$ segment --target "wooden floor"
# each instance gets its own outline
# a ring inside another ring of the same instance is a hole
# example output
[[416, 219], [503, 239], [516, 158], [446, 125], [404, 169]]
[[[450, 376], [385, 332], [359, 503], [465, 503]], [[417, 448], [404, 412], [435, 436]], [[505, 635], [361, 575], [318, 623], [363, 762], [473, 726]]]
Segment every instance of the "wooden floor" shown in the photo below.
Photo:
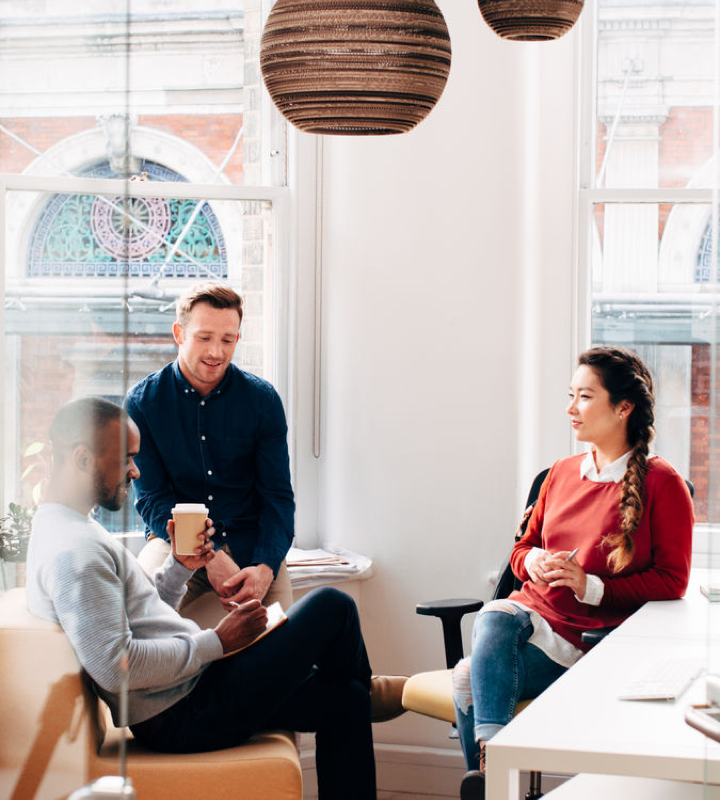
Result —
[[[390, 745], [376, 744], [375, 757], [378, 783], [377, 800], [459, 800], [460, 786], [465, 770], [465, 765], [459, 746], [447, 749], [419, 748], [417, 752], [410, 748]], [[317, 781], [315, 769], [314, 738], [311, 734], [300, 734], [298, 740], [303, 777], [303, 800], [317, 800]], [[565, 782], [568, 776], [542, 774], [542, 791], [548, 792]], [[521, 772], [519, 797], [524, 797], [529, 788], [529, 773]]]
[[[459, 783], [456, 794], [428, 794], [415, 791], [385, 791], [378, 789], [376, 800], [459, 800]], [[317, 793], [315, 775], [309, 774], [304, 770], [304, 787], [303, 800], [317, 800]], [[548, 775], [543, 775], [542, 782], [543, 792], [548, 792], [560, 786], [568, 780], [568, 776]], [[521, 773], [520, 790], [519, 796], [523, 798], [529, 787], [529, 779], [527, 773]]]

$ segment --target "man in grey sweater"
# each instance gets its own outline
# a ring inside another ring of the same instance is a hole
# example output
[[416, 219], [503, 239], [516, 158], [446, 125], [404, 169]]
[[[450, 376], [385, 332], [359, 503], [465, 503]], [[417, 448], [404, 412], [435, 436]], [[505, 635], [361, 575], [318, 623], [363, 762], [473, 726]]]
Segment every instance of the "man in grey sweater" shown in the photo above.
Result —
[[[133, 558], [89, 513], [96, 504], [113, 511], [123, 507], [130, 481], [139, 475], [134, 459], [140, 448], [140, 433], [131, 419], [116, 405], [94, 397], [68, 403], [58, 413], [50, 429], [53, 463], [45, 501], [36, 511], [28, 555], [27, 599], [31, 612], [61, 624], [98, 693], [108, 703], [116, 724], [128, 724], [136, 737], [148, 747], [168, 752], [191, 752], [234, 746], [261, 729], [279, 728], [315, 732], [320, 800], [370, 800], [376, 796], [371, 722], [400, 714], [401, 680], [372, 679], [355, 603], [345, 594], [329, 588], [315, 590], [287, 609], [287, 622], [249, 648], [225, 657], [248, 644], [265, 628], [268, 613], [257, 599], [246, 602], [223, 618], [215, 628], [203, 630], [174, 611], [184, 594], [189, 577], [212, 558], [212, 524], [200, 535], [194, 556], [175, 554], [173, 521], [167, 523], [173, 551], [151, 581]], [[121, 696], [127, 690], [127, 719], [121, 717]]]

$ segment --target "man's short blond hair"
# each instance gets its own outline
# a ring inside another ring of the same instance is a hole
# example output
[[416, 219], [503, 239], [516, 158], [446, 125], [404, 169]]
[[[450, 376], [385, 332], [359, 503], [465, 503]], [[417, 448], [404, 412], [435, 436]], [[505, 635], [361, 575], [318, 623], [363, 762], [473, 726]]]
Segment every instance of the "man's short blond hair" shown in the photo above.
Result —
[[221, 309], [235, 309], [239, 316], [239, 325], [242, 321], [243, 311], [243, 301], [239, 294], [229, 286], [213, 281], [203, 281], [194, 284], [181, 294], [176, 302], [176, 321], [182, 328], [187, 325], [192, 310], [195, 305], [202, 302], [208, 303], [212, 308]]

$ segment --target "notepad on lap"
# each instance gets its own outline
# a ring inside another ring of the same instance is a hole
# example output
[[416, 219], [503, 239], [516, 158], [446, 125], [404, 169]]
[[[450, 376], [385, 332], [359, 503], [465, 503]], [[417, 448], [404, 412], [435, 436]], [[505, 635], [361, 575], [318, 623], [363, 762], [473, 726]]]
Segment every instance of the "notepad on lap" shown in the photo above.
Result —
[[264, 630], [250, 642], [242, 647], [224, 654], [223, 658], [242, 651], [253, 645], [288, 619], [279, 602], [274, 602], [267, 608], [268, 618], [267, 624]]

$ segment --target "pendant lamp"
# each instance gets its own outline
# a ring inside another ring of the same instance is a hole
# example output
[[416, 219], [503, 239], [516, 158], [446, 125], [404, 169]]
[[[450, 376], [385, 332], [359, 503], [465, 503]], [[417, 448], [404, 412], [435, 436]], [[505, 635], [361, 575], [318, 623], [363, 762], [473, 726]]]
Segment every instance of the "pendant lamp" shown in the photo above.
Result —
[[539, 41], [557, 39], [569, 31], [577, 21], [582, 10], [584, 0], [478, 0], [480, 11], [485, 21], [494, 32], [504, 39], [527, 41]]
[[288, 121], [303, 131], [319, 134], [379, 135], [408, 132], [427, 116], [441, 96], [449, 74], [451, 58], [450, 38], [443, 16], [433, 0], [277, 0], [266, 23], [261, 40], [260, 63], [264, 82], [275, 104]]

